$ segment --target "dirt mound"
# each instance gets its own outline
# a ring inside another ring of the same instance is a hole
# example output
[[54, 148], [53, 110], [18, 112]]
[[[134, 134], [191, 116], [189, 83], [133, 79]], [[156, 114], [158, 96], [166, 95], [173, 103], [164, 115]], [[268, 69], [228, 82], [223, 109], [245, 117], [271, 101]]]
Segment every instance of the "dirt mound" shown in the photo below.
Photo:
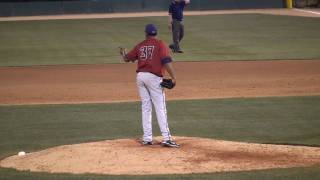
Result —
[[[60, 146], [41, 151], [28, 154], [24, 156], [12, 156], [5, 159], [0, 162], [0, 167], [14, 168], [20, 170], [28, 170], [36, 172], [65, 173], [72, 173], [77, 174], [84, 173], [107, 174], [113, 174], [117, 175], [124, 174], [135, 175], [158, 174], [180, 174], [195, 173], [248, 170], [308, 166], [314, 165], [320, 163], [320, 148], [297, 146], [273, 145], [245, 143], [199, 138], [181, 137], [174, 138], [183, 146], [179, 149], [161, 147], [159, 143], [152, 146], [142, 146], [137, 140], [131, 139], [109, 140], [97, 142]], [[161, 139], [157, 138], [158, 142]]]

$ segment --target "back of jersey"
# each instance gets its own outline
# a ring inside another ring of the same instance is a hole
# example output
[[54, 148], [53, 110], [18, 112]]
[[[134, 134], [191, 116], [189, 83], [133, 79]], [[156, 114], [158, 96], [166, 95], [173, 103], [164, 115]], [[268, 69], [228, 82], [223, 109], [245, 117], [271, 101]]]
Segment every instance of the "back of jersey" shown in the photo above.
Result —
[[163, 41], [150, 37], [152, 38], [147, 38], [147, 39], [140, 43], [131, 51], [127, 55], [129, 59], [137, 59], [138, 61], [138, 65], [137, 72], [149, 72], [161, 77], [164, 75], [164, 70], [163, 68], [164, 64], [168, 63], [172, 61], [170, 55], [169, 51], [166, 45]]

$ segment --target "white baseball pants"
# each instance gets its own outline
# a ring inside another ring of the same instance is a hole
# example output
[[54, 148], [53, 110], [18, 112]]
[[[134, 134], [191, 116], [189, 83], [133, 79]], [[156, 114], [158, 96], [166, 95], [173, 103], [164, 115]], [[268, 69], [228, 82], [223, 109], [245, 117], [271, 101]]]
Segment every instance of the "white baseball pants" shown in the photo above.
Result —
[[154, 107], [156, 112], [158, 124], [164, 141], [171, 140], [171, 137], [168, 125], [167, 118], [167, 112], [166, 107], [165, 96], [164, 91], [160, 84], [162, 82], [162, 78], [148, 72], [139, 72], [137, 75], [137, 85], [140, 97], [141, 97], [142, 118], [143, 132], [144, 133], [143, 137], [143, 141], [152, 141], [153, 136], [152, 135], [152, 103]]

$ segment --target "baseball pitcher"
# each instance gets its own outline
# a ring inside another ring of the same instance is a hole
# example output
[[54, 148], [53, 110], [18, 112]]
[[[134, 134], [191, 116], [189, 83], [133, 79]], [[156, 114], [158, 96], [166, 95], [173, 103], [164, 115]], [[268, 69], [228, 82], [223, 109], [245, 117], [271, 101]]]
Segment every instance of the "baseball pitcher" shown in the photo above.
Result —
[[[136, 81], [142, 104], [142, 114], [143, 136], [142, 145], [153, 145], [152, 124], [152, 103], [155, 108], [159, 127], [163, 137], [162, 146], [169, 147], [177, 147], [181, 146], [172, 140], [168, 124], [164, 87], [171, 89], [175, 86], [176, 80], [173, 68], [171, 63], [172, 61], [169, 50], [164, 42], [156, 38], [157, 32], [157, 28], [152, 24], [148, 24], [145, 28], [146, 39], [138, 44], [137, 44], [128, 54], [124, 48], [120, 47], [120, 54], [125, 62], [133, 62], [137, 60], [137, 71]], [[165, 69], [172, 79], [163, 79]]]

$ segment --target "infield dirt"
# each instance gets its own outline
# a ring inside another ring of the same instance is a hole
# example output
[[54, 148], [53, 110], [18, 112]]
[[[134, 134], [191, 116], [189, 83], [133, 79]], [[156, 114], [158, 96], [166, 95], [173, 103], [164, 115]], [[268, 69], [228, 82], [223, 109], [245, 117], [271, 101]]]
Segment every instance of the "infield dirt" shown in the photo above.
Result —
[[[197, 62], [178, 62], [174, 64], [177, 76], [177, 85], [175, 89], [166, 91], [168, 100], [222, 98], [234, 97], [291, 96], [320, 95], [320, 60], [284, 60], [278, 61], [251, 61]], [[95, 103], [116, 102], [139, 101], [139, 97], [137, 91], [135, 83], [135, 74], [136, 64], [106, 64], [102, 65], [72, 65], [50, 66], [16, 67], [0, 67], [0, 104], [4, 105], [23, 104], [52, 104], [75, 103]]]

